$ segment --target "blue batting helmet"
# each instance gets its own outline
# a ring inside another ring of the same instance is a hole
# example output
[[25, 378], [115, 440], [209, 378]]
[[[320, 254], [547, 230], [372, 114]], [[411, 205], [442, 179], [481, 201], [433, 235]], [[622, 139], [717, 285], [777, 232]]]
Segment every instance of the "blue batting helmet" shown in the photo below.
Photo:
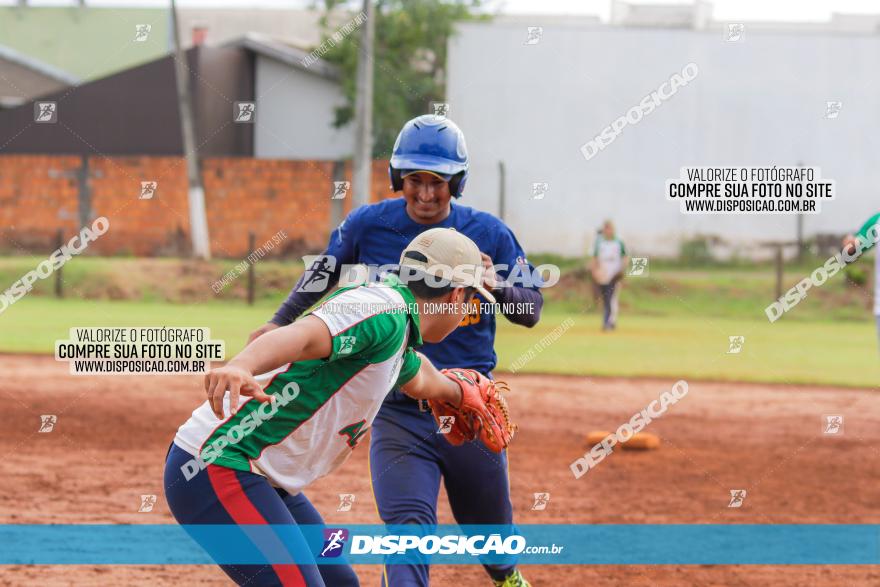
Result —
[[400, 191], [403, 186], [403, 177], [408, 172], [427, 171], [439, 176], [449, 183], [450, 193], [455, 197], [461, 197], [468, 174], [468, 155], [463, 133], [454, 122], [444, 117], [432, 115], [423, 115], [406, 122], [396, 140], [389, 166], [389, 171], [393, 191]]

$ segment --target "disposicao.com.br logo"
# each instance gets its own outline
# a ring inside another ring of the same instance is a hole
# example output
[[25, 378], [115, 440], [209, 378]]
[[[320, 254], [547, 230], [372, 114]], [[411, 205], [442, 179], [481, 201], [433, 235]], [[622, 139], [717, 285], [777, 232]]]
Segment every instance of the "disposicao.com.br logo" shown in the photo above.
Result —
[[525, 552], [527, 547], [525, 537], [517, 535], [503, 537], [499, 534], [466, 536], [462, 535], [428, 535], [424, 536], [412, 535], [354, 535], [351, 539], [351, 554], [406, 554], [410, 551], [416, 551], [421, 554], [461, 555], [466, 554], [477, 556], [490, 554], [505, 555], [515, 555]]
[[462, 527], [446, 525], [431, 526], [403, 525], [396, 527], [383, 527], [372, 525], [344, 527], [320, 528], [319, 532], [314, 532], [309, 528], [303, 533], [308, 536], [319, 564], [332, 564], [329, 558], [343, 557], [352, 564], [367, 564], [381, 561], [385, 564], [409, 564], [430, 559], [439, 564], [510, 564], [523, 557], [542, 562], [557, 561], [571, 553], [562, 553], [566, 546], [557, 544], [555, 538], [564, 537], [566, 531], [548, 530], [544, 526], [534, 535], [510, 525], [477, 525]]

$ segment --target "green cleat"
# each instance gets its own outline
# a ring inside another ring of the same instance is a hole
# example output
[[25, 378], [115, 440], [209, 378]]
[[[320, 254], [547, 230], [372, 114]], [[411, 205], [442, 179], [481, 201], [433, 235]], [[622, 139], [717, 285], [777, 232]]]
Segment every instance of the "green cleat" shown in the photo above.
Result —
[[519, 570], [515, 570], [502, 581], [494, 580], [494, 587], [531, 587], [531, 585], [522, 575]]

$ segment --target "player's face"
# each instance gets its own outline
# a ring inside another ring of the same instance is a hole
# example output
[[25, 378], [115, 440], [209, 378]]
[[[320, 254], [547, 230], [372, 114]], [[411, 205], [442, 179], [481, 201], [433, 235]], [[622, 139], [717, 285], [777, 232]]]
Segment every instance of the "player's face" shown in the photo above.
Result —
[[449, 215], [451, 194], [447, 182], [432, 174], [424, 172], [418, 172], [406, 176], [403, 180], [403, 194], [407, 204], [407, 212], [414, 221], [424, 224], [433, 224], [443, 220]]
[[436, 343], [441, 341], [459, 326], [466, 314], [467, 310], [464, 288], [456, 288], [447, 294], [430, 302], [436, 307], [443, 307], [445, 311], [436, 313], [433, 318], [431, 327], [422, 332], [423, 341], [430, 343]]

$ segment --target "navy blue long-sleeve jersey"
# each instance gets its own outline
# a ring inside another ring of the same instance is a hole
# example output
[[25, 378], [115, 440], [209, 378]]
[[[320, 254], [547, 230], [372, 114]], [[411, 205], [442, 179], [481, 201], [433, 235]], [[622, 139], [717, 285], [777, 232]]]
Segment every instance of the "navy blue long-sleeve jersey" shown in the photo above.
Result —
[[[289, 324], [318, 300], [339, 281], [341, 265], [365, 264], [371, 266], [396, 265], [404, 248], [419, 234], [431, 228], [454, 228], [472, 239], [481, 251], [489, 256], [496, 265], [507, 265], [507, 270], [497, 272], [498, 278], [505, 281], [519, 279], [521, 284], [497, 289], [495, 294], [508, 319], [521, 325], [532, 326], [538, 321], [543, 301], [538, 284], [523, 285], [521, 276], [533, 276], [534, 270], [512, 232], [503, 222], [492, 215], [453, 203], [448, 217], [440, 223], [429, 225], [415, 223], [406, 212], [406, 202], [402, 197], [356, 208], [332, 234], [319, 268], [314, 265], [307, 269], [271, 322], [280, 325]], [[489, 373], [497, 364], [494, 342], [496, 318], [492, 312], [468, 315], [456, 330], [439, 343], [425, 345], [420, 349], [437, 368], [463, 367]]]

